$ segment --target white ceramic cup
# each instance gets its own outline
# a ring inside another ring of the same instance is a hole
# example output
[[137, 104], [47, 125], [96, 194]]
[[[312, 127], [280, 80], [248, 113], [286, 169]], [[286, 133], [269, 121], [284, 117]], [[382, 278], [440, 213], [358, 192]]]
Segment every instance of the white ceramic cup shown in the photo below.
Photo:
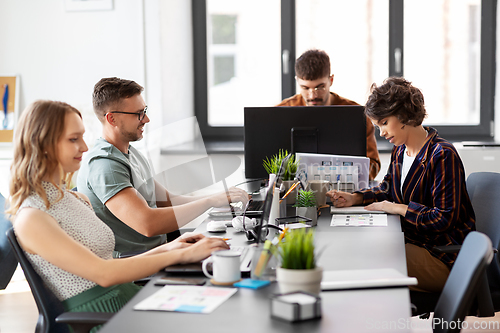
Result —
[[[221, 251], [212, 252], [212, 256], [205, 260], [202, 265], [202, 269], [205, 275], [210, 278], [217, 283], [232, 283], [241, 280], [240, 263], [240, 253], [236, 251], [230, 250], [221, 250]], [[209, 262], [213, 262], [213, 275], [209, 274], [207, 270], [207, 265]]]
[[318, 207], [320, 207], [326, 205], [326, 194], [331, 188], [331, 184], [329, 181], [325, 180], [310, 180], [309, 183], [309, 187], [315, 194], [316, 202]]

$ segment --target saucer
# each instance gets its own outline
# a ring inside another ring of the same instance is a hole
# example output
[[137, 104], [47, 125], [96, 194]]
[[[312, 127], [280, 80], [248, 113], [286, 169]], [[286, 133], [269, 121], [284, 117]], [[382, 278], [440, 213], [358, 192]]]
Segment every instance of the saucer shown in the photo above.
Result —
[[226, 286], [232, 286], [233, 284], [238, 282], [242, 280], [240, 279], [236, 281], [230, 282], [219, 282], [215, 281], [212, 277], [212, 279], [210, 279], [210, 282], [215, 285]]

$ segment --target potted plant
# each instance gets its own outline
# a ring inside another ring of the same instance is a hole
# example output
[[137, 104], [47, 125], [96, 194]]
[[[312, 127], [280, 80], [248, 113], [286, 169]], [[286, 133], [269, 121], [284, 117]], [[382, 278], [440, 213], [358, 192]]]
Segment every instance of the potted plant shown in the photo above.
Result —
[[299, 190], [297, 196], [296, 203], [295, 201], [294, 207], [296, 207], [296, 215], [297, 215], [309, 218], [312, 220], [311, 225], [313, 226], [317, 225], [317, 213], [315, 193], [311, 190]]
[[277, 275], [277, 279], [281, 293], [288, 293], [296, 291], [303, 291], [319, 295], [323, 271], [322, 268], [316, 266], [316, 261], [314, 239], [314, 229], [310, 228], [299, 228], [286, 231], [284, 236], [277, 246], [278, 257], [280, 264], [276, 271]]
[[[282, 178], [285, 193], [293, 185], [295, 176], [299, 165], [299, 161], [295, 159], [295, 155], [292, 155], [288, 161]], [[272, 173], [277, 174], [281, 165], [283, 159], [288, 155], [288, 151], [280, 148], [278, 154], [271, 156], [271, 158], [266, 157], [263, 161], [263, 166], [267, 173], [270, 174]], [[286, 197], [286, 204], [294, 204], [296, 200], [297, 190], [295, 189]]]

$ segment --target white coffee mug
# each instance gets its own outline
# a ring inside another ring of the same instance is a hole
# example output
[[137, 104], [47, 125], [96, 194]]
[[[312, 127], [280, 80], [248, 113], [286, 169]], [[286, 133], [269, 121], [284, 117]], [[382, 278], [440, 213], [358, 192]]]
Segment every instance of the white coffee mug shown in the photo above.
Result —
[[[240, 253], [236, 251], [232, 250], [221, 250], [221, 251], [212, 252], [212, 256], [205, 260], [202, 265], [202, 269], [205, 275], [213, 280], [213, 282], [226, 284], [227, 283], [233, 283], [238, 281], [241, 279], [240, 264]], [[209, 274], [207, 270], [207, 265], [209, 262], [213, 262], [213, 275]]]

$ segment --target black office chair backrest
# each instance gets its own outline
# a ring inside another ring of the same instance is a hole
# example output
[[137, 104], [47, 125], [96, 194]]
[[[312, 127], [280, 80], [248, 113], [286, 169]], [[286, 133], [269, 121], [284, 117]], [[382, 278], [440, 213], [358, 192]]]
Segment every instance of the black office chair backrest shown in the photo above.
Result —
[[[467, 179], [467, 190], [473, 206], [476, 218], [476, 230], [485, 234], [490, 238], [494, 247], [499, 249], [500, 245], [500, 218], [498, 212], [500, 205], [500, 173], [488, 172], [478, 172], [476, 173], [471, 173]], [[488, 282], [492, 291], [500, 291], [500, 258], [497, 252], [494, 257], [490, 265], [487, 270]]]
[[12, 226], [11, 222], [7, 219], [4, 213], [5, 207], [5, 198], [0, 193], [0, 290], [5, 289], [9, 283], [16, 269], [18, 262], [12, 249], [7, 238], [6, 233]]
[[467, 236], [451, 271], [435, 308], [433, 323], [435, 324], [433, 332], [438, 333], [443, 333], [460, 332], [460, 328], [459, 321], [462, 322], [467, 314], [473, 299], [476, 294], [480, 279], [485, 272], [488, 265], [491, 261], [493, 256], [493, 252], [490, 239], [485, 235], [479, 232], [471, 232]]
[[68, 333], [70, 332], [66, 324], [58, 323], [55, 322], [55, 318], [64, 312], [64, 309], [61, 302], [56, 297], [45, 285], [42, 280], [29, 261], [23, 251], [18, 242], [13, 229], [12, 228], [7, 231], [7, 236], [11, 244], [15, 254], [24, 272], [26, 278], [31, 290], [39, 311], [39, 317], [36, 328], [35, 333]]

